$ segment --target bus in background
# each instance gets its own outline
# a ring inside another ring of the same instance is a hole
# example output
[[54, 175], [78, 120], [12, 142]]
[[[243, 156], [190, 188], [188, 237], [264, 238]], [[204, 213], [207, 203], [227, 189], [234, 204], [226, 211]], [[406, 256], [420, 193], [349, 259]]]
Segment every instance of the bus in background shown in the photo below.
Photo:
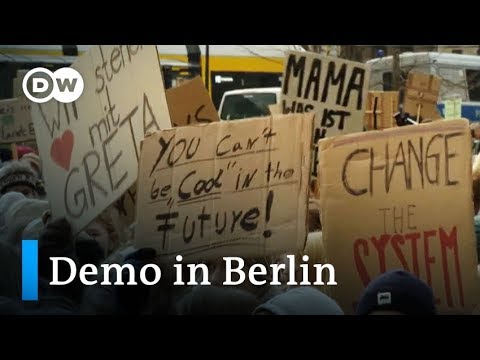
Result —
[[223, 95], [220, 106], [218, 111], [220, 120], [224, 121], [237, 120], [241, 119], [266, 116], [270, 115], [270, 110], [269, 106], [280, 103], [281, 87], [275, 87], [273, 88], [255, 88], [236, 90], [226, 91]]
[[[284, 56], [286, 51], [290, 50], [305, 51], [300, 45], [157, 45], [159, 57], [163, 72], [166, 89], [180, 85], [184, 81], [201, 75], [203, 80], [209, 91], [214, 105], [218, 109], [224, 92], [228, 90], [264, 87], [277, 87], [281, 86]], [[16, 56], [46, 56], [50, 57], [82, 55], [92, 45], [0, 45], [0, 54], [6, 54]]]
[[[12, 98], [18, 96], [14, 87], [18, 87], [18, 81], [14, 78], [24, 75], [27, 71], [36, 67], [43, 67], [48, 69], [54, 71], [62, 67], [68, 67], [74, 62], [77, 57], [87, 51], [90, 45], [0, 45], [0, 99]], [[162, 71], [165, 87], [169, 88], [201, 74], [200, 69], [200, 57], [197, 63], [188, 63], [174, 59], [165, 59], [161, 60]]]
[[[480, 56], [445, 53], [425, 52], [421, 53], [404, 53], [400, 55], [400, 66], [402, 73], [402, 79], [407, 80], [408, 72], [413, 71], [423, 72], [429, 74], [433, 74], [441, 78], [441, 85], [438, 106], [440, 113], [444, 116], [444, 101], [455, 98], [460, 98], [462, 102], [462, 107], [461, 112], [463, 117], [472, 121], [480, 121]], [[392, 72], [393, 60], [392, 56], [388, 56], [367, 61], [371, 68], [370, 90], [383, 91], [391, 91], [393, 79]]]

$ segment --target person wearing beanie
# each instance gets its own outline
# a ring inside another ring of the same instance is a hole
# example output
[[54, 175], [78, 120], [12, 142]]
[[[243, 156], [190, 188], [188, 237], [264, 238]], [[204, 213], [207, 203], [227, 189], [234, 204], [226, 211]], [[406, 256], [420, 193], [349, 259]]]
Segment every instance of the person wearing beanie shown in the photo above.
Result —
[[38, 198], [37, 185], [38, 179], [32, 168], [27, 164], [17, 161], [13, 161], [0, 168], [0, 197], [9, 192], [19, 192], [30, 198]]
[[188, 293], [179, 300], [176, 305], [176, 315], [183, 315], [205, 316], [214, 315], [250, 315], [252, 312], [260, 303], [256, 296], [244, 290], [233, 288], [213, 285], [207, 286], [197, 285]]
[[382, 274], [371, 282], [364, 291], [357, 306], [356, 311], [357, 315], [434, 315], [437, 313], [432, 289], [424, 282], [412, 274], [403, 270], [394, 270]]
[[21, 299], [21, 258], [18, 252], [10, 246], [4, 243], [0, 243], [0, 297], [6, 297], [16, 301]]
[[38, 178], [42, 178], [42, 164], [39, 156], [32, 152], [21, 157], [19, 161], [25, 163], [27, 163], [36, 173]]
[[[29, 199], [20, 194], [24, 198], [21, 198], [17, 195], [15, 195], [16, 199], [0, 217], [0, 226], [3, 218], [4, 226], [0, 228], [2, 230], [0, 233], [0, 242], [8, 243], [10, 245], [14, 247], [20, 247], [23, 236], [23, 232], [28, 229], [28, 235], [33, 235], [43, 228], [43, 224], [39, 223], [37, 219], [41, 219], [44, 213], [49, 210], [49, 203], [46, 201], [35, 199]], [[10, 193], [0, 198], [0, 203], [2, 203], [5, 196], [7, 200], [13, 197]]]
[[265, 303], [259, 306], [254, 310], [253, 315], [344, 315], [344, 312], [336, 302], [328, 296], [316, 288], [309, 286], [304, 286], [300, 287], [292, 288], [281, 294], [276, 296]]
[[18, 157], [18, 159], [20, 159], [24, 156], [28, 154], [35, 154], [35, 150], [31, 147], [26, 145], [16, 145]]
[[7, 148], [0, 148], [0, 164], [2, 164], [8, 162], [12, 160], [12, 153], [11, 149]]

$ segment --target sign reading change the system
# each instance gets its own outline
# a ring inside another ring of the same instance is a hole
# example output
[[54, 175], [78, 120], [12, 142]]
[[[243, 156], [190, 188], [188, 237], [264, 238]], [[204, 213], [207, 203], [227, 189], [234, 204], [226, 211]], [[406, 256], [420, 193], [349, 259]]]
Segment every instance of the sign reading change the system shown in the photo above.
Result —
[[335, 267], [338, 285], [331, 289], [335, 298], [346, 311], [353, 312], [360, 295], [369, 282], [385, 271], [402, 268], [418, 276], [432, 287], [439, 310], [446, 313], [456, 312], [469, 313], [477, 303], [477, 254], [474, 236], [471, 165], [471, 144], [468, 120], [453, 120], [446, 122], [437, 122], [415, 126], [409, 126], [359, 134], [353, 134], [319, 141], [321, 174], [319, 179], [323, 237], [329, 262]]
[[72, 67], [80, 73], [84, 81], [84, 91], [77, 101], [67, 104], [51, 100], [45, 104], [32, 104], [32, 117], [34, 121], [37, 141], [43, 164], [47, 190], [54, 217], [66, 217], [70, 222], [75, 232], [79, 231], [129, 189], [137, 179], [140, 145], [145, 133], [171, 127], [156, 46], [132, 45], [102, 45], [91, 47], [88, 53], [78, 58]]
[[136, 238], [136, 247], [154, 247], [162, 257], [175, 259], [178, 253], [193, 260], [208, 259], [224, 255], [257, 257], [269, 254], [293, 253], [303, 248], [306, 237], [306, 224], [313, 115], [305, 114], [295, 114], [228, 122], [218, 122], [206, 125], [182, 127], [161, 131], [146, 137], [142, 145], [137, 196], [137, 215]]

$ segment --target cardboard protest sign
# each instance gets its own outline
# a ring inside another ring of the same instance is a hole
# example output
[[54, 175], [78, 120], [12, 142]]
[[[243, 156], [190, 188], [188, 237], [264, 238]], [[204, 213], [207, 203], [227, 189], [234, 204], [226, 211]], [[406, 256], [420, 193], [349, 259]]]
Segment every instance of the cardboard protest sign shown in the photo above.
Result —
[[24, 99], [9, 99], [5, 100], [0, 100], [0, 144], [19, 143], [29, 141], [35, 139], [35, 132], [30, 113], [30, 102]]
[[393, 115], [399, 111], [398, 101], [399, 95], [397, 91], [384, 92], [376, 91], [372, 91], [368, 93], [366, 104], [366, 108], [364, 120], [364, 125], [367, 130], [380, 130], [397, 126]]
[[306, 236], [311, 138], [314, 116], [307, 114], [296, 114], [214, 123], [202, 126], [182, 127], [161, 131], [145, 138], [142, 147], [137, 194], [137, 224], [135, 233], [136, 247], [154, 247], [162, 258], [170, 259], [179, 254], [191, 260], [210, 259], [222, 256], [250, 256], [254, 257], [293, 251], [303, 248]]
[[155, 45], [102, 45], [91, 47], [88, 52], [78, 58], [72, 66], [83, 77], [84, 89], [79, 99], [72, 103], [59, 103], [55, 99], [43, 104], [32, 104], [32, 114], [45, 176], [46, 188], [54, 217], [66, 217], [72, 225], [74, 231], [78, 232], [129, 189], [137, 179], [140, 145], [145, 133], [171, 127], [157, 51]]
[[441, 80], [440, 78], [434, 75], [417, 72], [409, 72], [405, 89], [404, 112], [410, 114], [411, 118], [415, 120], [419, 116], [423, 119], [437, 119], [441, 118], [440, 114], [438, 113], [437, 106], [438, 97], [440, 92]]
[[171, 119], [173, 126], [183, 126], [208, 123], [220, 121], [217, 111], [214, 106], [209, 94], [204, 85], [202, 79], [198, 76], [192, 80], [184, 82], [182, 85], [166, 90], [166, 96]]
[[282, 110], [280, 104], [273, 104], [268, 106], [271, 115], [275, 115], [282, 114]]
[[[312, 112], [316, 113], [314, 140], [315, 145], [321, 138], [343, 134], [363, 131], [363, 122], [365, 107], [365, 101], [368, 91], [368, 85], [370, 77], [370, 70], [368, 66], [362, 63], [354, 62], [334, 57], [323, 56], [316, 53], [288, 51], [286, 55], [284, 67], [281, 98], [280, 102], [283, 114], [292, 113]], [[315, 150], [312, 167], [312, 176], [317, 177], [318, 154]]]
[[331, 287], [332, 295], [346, 311], [353, 312], [357, 301], [369, 282], [385, 271], [402, 268], [418, 276], [432, 287], [440, 311], [467, 313], [478, 303], [477, 255], [474, 235], [471, 169], [471, 147], [468, 120], [452, 120], [349, 135], [320, 141], [320, 200], [323, 236], [329, 262], [335, 267], [338, 286]]
[[136, 201], [136, 193], [137, 183], [135, 182], [113, 205], [113, 209], [117, 213], [119, 221], [120, 221], [127, 227], [134, 223], [135, 219]]
[[457, 119], [461, 117], [462, 103], [462, 99], [460, 98], [457, 98], [453, 99], [445, 100], [444, 105], [444, 118], [448, 120]]
[[18, 149], [16, 144], [14, 143], [11, 144], [12, 160], [19, 160], [18, 155]]

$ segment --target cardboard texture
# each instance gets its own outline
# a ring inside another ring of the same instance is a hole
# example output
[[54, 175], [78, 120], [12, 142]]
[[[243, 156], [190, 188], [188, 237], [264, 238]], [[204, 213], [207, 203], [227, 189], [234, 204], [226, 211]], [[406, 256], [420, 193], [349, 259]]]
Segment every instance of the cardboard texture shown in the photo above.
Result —
[[53, 218], [66, 217], [72, 225], [73, 231], [77, 233], [130, 188], [137, 179], [140, 145], [145, 133], [171, 127], [157, 51], [154, 45], [94, 45], [71, 66], [82, 75], [85, 84], [83, 93], [75, 103], [64, 104], [53, 100], [43, 104], [32, 104], [32, 115], [43, 165], [47, 193], [51, 204]]
[[16, 144], [14, 143], [11, 144], [12, 159], [15, 160], [19, 160], [18, 155], [18, 149]]
[[393, 116], [399, 111], [398, 101], [399, 97], [399, 92], [395, 91], [388, 92], [370, 91], [368, 94], [366, 102], [366, 108], [364, 120], [364, 126], [366, 130], [381, 130], [389, 128], [396, 127], [396, 122]]
[[173, 126], [183, 126], [209, 123], [219, 121], [219, 117], [208, 92], [202, 80], [199, 76], [192, 80], [186, 81], [177, 87], [166, 90], [166, 97], [171, 119]]
[[306, 236], [311, 139], [313, 114], [294, 114], [227, 122], [218, 122], [206, 125], [163, 130], [145, 138], [142, 148], [137, 196], [137, 223], [135, 237], [135, 246], [155, 248], [162, 258], [172, 260], [179, 254], [190, 260], [206, 260], [226, 256], [242, 256], [259, 257], [271, 254], [292, 253], [303, 248]]
[[282, 110], [280, 104], [273, 104], [268, 106], [271, 115], [277, 115], [282, 114]]
[[329, 262], [335, 267], [338, 285], [329, 287], [331, 294], [348, 313], [352, 313], [365, 287], [370, 281], [385, 271], [402, 268], [418, 276], [432, 287], [441, 313], [469, 313], [478, 302], [477, 256], [473, 220], [471, 146], [468, 120], [461, 119], [348, 135], [319, 141], [321, 174], [319, 178], [321, 217], [323, 228], [323, 238]]
[[117, 215], [120, 222], [126, 227], [127, 227], [134, 223], [135, 219], [136, 199], [137, 183], [135, 182], [119, 199], [114, 202], [113, 208]]
[[405, 89], [404, 112], [409, 113], [412, 119], [416, 121], [418, 113], [423, 119], [429, 119], [436, 120], [442, 118], [437, 109], [437, 104], [441, 83], [441, 79], [434, 75], [417, 72], [409, 72]]
[[343, 134], [363, 131], [363, 124], [366, 99], [368, 92], [368, 84], [370, 77], [370, 70], [367, 65], [334, 57], [323, 56], [317, 53], [288, 51], [285, 58], [280, 105], [284, 114], [293, 113], [307, 113], [312, 112], [316, 114], [313, 138], [312, 176], [314, 182], [318, 172], [318, 153], [316, 146], [318, 140], [327, 137]]
[[30, 102], [25, 99], [16, 99], [0, 100], [0, 144], [20, 143], [36, 139], [35, 138], [35, 132], [30, 113]]
[[323, 56], [315, 53], [289, 51], [286, 55], [284, 67], [281, 100], [281, 104], [283, 113], [315, 112], [317, 114], [315, 128], [320, 130], [320, 138], [349, 133], [362, 131], [366, 97], [368, 93], [368, 84], [370, 77], [370, 70], [368, 66], [362, 63], [354, 62], [334, 57]]

